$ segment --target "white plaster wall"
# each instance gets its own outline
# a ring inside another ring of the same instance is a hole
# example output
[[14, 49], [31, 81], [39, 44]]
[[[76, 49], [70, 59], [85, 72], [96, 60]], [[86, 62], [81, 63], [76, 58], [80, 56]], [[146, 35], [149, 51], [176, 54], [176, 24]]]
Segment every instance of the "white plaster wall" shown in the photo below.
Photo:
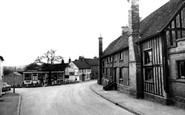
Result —
[[[79, 80], [79, 70], [77, 66], [76, 68], [76, 65], [72, 62], [70, 62], [69, 67], [68, 66], [65, 70], [66, 73], [64, 74], [69, 75], [69, 77], [70, 82], [71, 81], [75, 81], [76, 78], [78, 82]], [[70, 72], [74, 72], [74, 75], [70, 75], [69, 74]]]
[[3, 65], [1, 59], [0, 62], [0, 97], [2, 93], [3, 81], [2, 77], [3, 75]]

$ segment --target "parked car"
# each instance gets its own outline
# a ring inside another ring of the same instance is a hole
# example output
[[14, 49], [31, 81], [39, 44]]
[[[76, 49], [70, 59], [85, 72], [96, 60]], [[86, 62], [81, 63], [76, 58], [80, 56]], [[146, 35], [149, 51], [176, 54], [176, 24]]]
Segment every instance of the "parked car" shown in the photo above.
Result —
[[5, 82], [3, 82], [3, 86], [2, 91], [4, 92], [12, 90], [11, 89], [11, 85], [9, 85]]

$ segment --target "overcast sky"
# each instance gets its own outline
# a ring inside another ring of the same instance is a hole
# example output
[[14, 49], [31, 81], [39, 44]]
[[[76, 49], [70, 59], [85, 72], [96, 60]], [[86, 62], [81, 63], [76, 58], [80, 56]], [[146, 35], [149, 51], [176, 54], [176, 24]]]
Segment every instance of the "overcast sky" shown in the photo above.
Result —
[[[101, 34], [103, 38], [103, 50], [108, 46], [110, 42], [117, 38], [121, 35], [121, 26], [128, 25], [127, 14], [128, 7], [127, 0], [0, 0], [0, 55], [4, 57], [5, 60], [4, 65], [8, 65], [15, 66], [25, 65], [31, 63], [39, 56], [43, 55], [47, 51], [51, 49], [57, 50], [57, 54], [63, 56], [66, 63], [70, 56], [72, 60], [77, 59], [80, 55], [89, 58], [93, 58], [94, 56], [98, 56], [98, 38]], [[142, 19], [158, 8], [170, 0], [140, 0], [140, 15]]]

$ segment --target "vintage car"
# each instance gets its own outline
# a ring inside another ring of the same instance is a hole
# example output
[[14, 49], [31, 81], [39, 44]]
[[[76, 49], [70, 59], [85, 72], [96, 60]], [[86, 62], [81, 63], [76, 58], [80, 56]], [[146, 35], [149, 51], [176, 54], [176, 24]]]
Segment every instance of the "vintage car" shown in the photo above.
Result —
[[3, 82], [3, 86], [2, 91], [4, 92], [12, 90], [11, 89], [11, 85], [9, 85], [5, 82]]

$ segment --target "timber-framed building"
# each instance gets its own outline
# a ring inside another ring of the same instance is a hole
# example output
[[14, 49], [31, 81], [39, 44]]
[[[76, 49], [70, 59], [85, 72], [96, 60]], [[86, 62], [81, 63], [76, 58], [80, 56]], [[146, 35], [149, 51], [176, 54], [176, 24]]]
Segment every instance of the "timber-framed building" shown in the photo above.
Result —
[[123, 27], [122, 35], [111, 43], [103, 52], [102, 47], [102, 37], [99, 38], [99, 50], [100, 72], [98, 80], [98, 83], [103, 85], [105, 90], [114, 89], [127, 93], [138, 98], [146, 98], [154, 100], [166, 104], [170, 104], [172, 103], [180, 107], [185, 108], [185, 0], [171, 0], [152, 13], [140, 22], [139, 13], [139, 0], [128, 0], [130, 5], [129, 12], [129, 27]]

